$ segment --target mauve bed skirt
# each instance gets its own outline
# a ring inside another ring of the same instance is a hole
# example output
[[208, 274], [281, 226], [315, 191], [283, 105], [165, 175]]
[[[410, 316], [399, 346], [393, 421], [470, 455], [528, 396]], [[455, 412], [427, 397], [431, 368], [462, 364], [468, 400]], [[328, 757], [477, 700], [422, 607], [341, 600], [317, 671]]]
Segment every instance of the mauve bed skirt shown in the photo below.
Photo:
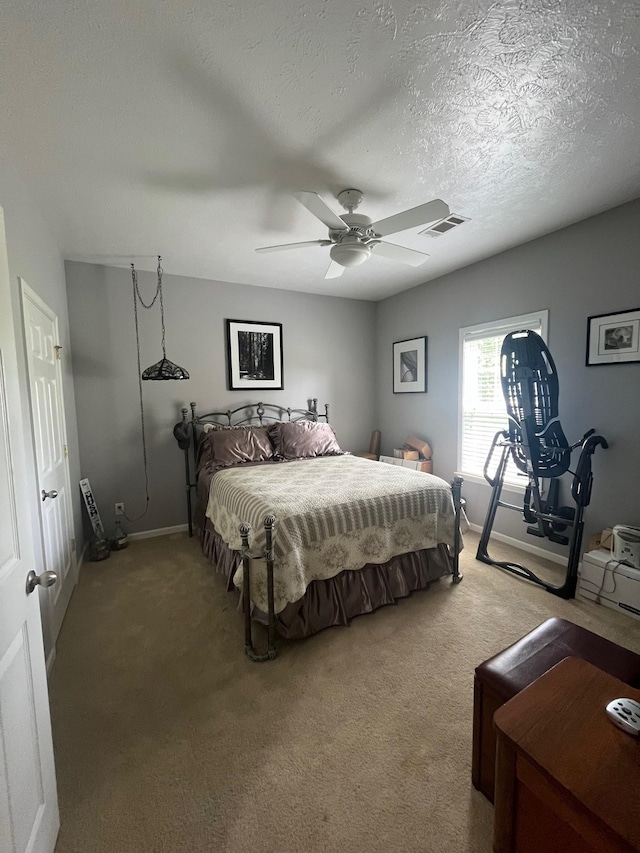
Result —
[[[288, 639], [301, 639], [332, 626], [346, 626], [353, 617], [367, 613], [408, 596], [415, 590], [423, 589], [439, 578], [454, 573], [447, 545], [440, 545], [434, 548], [397, 556], [383, 564], [368, 564], [358, 571], [346, 570], [331, 579], [312, 582], [302, 599], [287, 605], [275, 618], [275, 629], [281, 637]], [[239, 554], [228, 547], [207, 520], [204, 531], [200, 530], [203, 551], [219, 572], [226, 576], [228, 590], [236, 590], [231, 579], [240, 562]], [[253, 620], [267, 625], [267, 614], [255, 608], [252, 614]]]

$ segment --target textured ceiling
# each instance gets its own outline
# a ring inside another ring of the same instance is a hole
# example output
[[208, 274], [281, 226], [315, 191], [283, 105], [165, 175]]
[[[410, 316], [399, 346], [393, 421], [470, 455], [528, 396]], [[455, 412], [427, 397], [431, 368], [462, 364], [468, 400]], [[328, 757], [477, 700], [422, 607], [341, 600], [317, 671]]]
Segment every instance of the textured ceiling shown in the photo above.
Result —
[[[128, 255], [162, 255], [166, 273], [377, 300], [640, 196], [640, 4], [629, 0], [508, 0], [504, 2], [372, 0], [232, 0], [118, 0], [3, 0], [0, 39], [0, 144], [26, 180], [66, 258], [126, 264]], [[431, 255], [418, 269], [375, 257], [331, 282], [323, 278], [329, 262], [327, 247], [257, 255], [255, 247], [326, 237], [325, 227], [289, 195], [292, 190], [316, 190], [338, 211], [337, 192], [354, 185], [366, 194], [359, 211], [378, 219], [439, 196], [472, 221], [435, 240], [411, 230], [388, 239]], [[154, 269], [153, 258], [139, 258], [138, 267]]]

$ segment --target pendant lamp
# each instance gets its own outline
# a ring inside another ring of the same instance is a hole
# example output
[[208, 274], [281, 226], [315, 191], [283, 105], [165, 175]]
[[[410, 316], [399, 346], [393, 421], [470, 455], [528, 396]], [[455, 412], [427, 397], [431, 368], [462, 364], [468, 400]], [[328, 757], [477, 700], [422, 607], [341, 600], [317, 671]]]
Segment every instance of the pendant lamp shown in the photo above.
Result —
[[138, 368], [140, 368], [139, 359], [138, 301], [143, 308], [151, 309], [159, 296], [162, 334], [162, 359], [141, 372], [141, 380], [181, 380], [190, 378], [188, 371], [172, 362], [166, 357], [164, 310], [162, 288], [162, 279], [163, 271], [161, 265], [161, 257], [158, 255], [157, 278], [157, 287], [153, 298], [149, 304], [145, 304], [139, 292], [137, 277], [133, 262], [131, 265], [133, 288], [135, 326], [136, 330], [136, 340], [138, 351]]

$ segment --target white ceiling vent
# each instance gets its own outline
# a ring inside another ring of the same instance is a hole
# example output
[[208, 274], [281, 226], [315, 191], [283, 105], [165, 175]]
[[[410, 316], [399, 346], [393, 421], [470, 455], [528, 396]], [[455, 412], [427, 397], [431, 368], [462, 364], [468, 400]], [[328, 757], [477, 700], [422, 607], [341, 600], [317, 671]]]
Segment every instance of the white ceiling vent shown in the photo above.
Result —
[[469, 221], [469, 217], [465, 217], [457, 214], [450, 214], [449, 216], [430, 227], [418, 233], [432, 237], [438, 237], [463, 224], [464, 222]]

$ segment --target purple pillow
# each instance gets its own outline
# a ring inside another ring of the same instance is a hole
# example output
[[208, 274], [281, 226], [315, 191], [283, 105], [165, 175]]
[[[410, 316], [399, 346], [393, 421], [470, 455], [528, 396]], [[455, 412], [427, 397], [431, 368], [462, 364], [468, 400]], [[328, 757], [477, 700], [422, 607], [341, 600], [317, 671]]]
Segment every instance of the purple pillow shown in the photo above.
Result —
[[257, 462], [266, 461], [274, 457], [274, 448], [266, 426], [252, 425], [237, 427], [228, 427], [216, 425], [202, 437], [198, 460], [198, 473], [201, 468], [210, 463], [217, 468], [247, 462]]
[[231, 465], [246, 462], [258, 462], [273, 459], [274, 449], [266, 427], [240, 427], [235, 429], [223, 430], [213, 430], [208, 433], [212, 436], [213, 452], [213, 461], [215, 465]]
[[271, 437], [273, 441], [276, 455], [287, 460], [344, 454], [337, 441], [333, 429], [329, 424], [309, 421], [300, 421], [298, 422], [286, 422], [274, 424], [269, 428]]

